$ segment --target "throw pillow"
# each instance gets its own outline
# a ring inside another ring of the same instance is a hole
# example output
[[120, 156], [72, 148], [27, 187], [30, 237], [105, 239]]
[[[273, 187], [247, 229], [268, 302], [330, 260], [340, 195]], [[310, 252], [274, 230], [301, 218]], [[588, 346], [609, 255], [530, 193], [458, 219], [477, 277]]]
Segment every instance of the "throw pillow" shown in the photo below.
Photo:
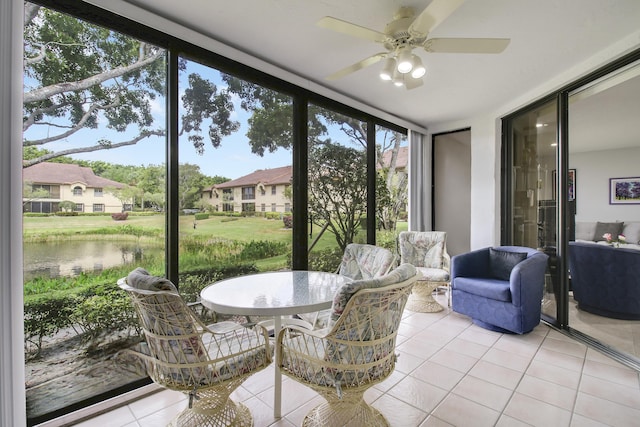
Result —
[[490, 269], [490, 274], [496, 279], [508, 281], [510, 278], [510, 274], [515, 265], [527, 258], [527, 252], [514, 252], [498, 250], [490, 247], [489, 261]]
[[622, 232], [623, 227], [625, 222], [615, 222], [609, 223], [601, 222], [597, 222], [596, 227], [595, 234], [593, 240], [597, 242], [598, 241], [604, 241], [603, 235], [606, 233], [610, 233], [613, 239], [617, 241], [618, 234], [619, 236]]

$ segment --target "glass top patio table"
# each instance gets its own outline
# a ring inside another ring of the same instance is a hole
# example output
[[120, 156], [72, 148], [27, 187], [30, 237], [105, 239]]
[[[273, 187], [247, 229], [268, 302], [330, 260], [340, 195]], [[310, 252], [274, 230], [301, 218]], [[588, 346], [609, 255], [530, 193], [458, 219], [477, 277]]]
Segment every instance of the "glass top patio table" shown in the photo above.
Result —
[[278, 271], [240, 276], [219, 281], [205, 288], [201, 292], [202, 305], [219, 313], [246, 315], [279, 316], [318, 311], [331, 307], [333, 296], [338, 288], [352, 279], [333, 273], [309, 271]]
[[[241, 315], [274, 316], [274, 332], [276, 337], [282, 326], [282, 316], [323, 310], [331, 307], [334, 294], [343, 284], [350, 282], [350, 278], [333, 273], [309, 271], [278, 271], [240, 276], [219, 281], [208, 286], [201, 291], [201, 303], [206, 307], [220, 313]], [[282, 377], [279, 367], [276, 362], [275, 366], [274, 391], [274, 418], [281, 418]], [[276, 360], [278, 360], [279, 347], [275, 346]]]

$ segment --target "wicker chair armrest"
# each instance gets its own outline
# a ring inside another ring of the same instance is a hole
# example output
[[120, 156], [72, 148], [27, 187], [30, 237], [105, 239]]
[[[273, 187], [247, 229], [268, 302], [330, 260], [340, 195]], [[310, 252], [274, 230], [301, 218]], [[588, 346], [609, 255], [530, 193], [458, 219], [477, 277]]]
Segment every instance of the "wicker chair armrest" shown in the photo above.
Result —
[[239, 329], [246, 327], [240, 323], [229, 321], [222, 321], [224, 322], [219, 322], [207, 325], [206, 327], [206, 331], [215, 334], [224, 334]]

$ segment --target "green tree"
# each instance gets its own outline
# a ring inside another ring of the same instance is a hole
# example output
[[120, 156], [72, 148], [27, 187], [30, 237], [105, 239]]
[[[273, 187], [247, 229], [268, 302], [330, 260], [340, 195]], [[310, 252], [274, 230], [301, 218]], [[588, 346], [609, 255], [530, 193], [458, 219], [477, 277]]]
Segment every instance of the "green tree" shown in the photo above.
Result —
[[200, 172], [200, 166], [187, 163], [185, 164], [180, 164], [179, 171], [178, 194], [179, 192], [179, 209], [192, 208], [196, 207], [196, 203], [200, 200], [202, 191], [206, 187], [212, 184], [211, 182], [211, 178], [207, 177]]
[[353, 242], [359, 228], [361, 219], [366, 213], [367, 190], [366, 173], [366, 157], [364, 152], [351, 147], [328, 143], [312, 147], [309, 160], [309, 201], [310, 213], [315, 223], [319, 225], [327, 225], [329, 230], [333, 233], [340, 248], [343, 252], [348, 243]]
[[75, 209], [76, 205], [76, 203], [72, 201], [68, 200], [66, 200], [59, 203], [58, 206], [61, 211], [67, 212], [71, 212]]
[[[229, 91], [238, 95], [241, 100], [241, 108], [252, 113], [247, 134], [253, 154], [263, 155], [267, 151], [272, 152], [278, 149], [291, 149], [293, 122], [291, 98], [273, 90], [250, 83], [229, 75], [223, 75], [223, 79], [228, 85]], [[387, 170], [382, 172], [383, 180], [387, 190], [377, 194], [377, 210], [379, 222], [383, 228], [394, 229], [400, 211], [406, 204], [407, 184], [406, 175], [398, 174], [397, 169], [398, 152], [404, 135], [386, 129], [376, 147], [378, 168]], [[309, 105], [308, 138], [310, 146], [327, 143], [329, 126], [338, 127], [348, 139], [348, 143], [364, 150], [367, 148], [367, 131], [364, 121], [314, 105]], [[388, 161], [383, 161], [385, 152], [389, 152]]]
[[[133, 38], [27, 2], [24, 17], [24, 70], [25, 78], [23, 130], [25, 135], [23, 144], [28, 155], [23, 167], [73, 154], [116, 148], [134, 144], [146, 138], [165, 136], [164, 123], [156, 124], [151, 111], [152, 104], [158, 96], [165, 96], [166, 62], [164, 50]], [[228, 93], [196, 75], [191, 75], [183, 98], [185, 113], [180, 134], [186, 134], [198, 152], [204, 150], [203, 124], [209, 125], [206, 133], [214, 147], [220, 146], [222, 137], [236, 131], [239, 124], [229, 119], [234, 106]], [[54, 151], [47, 149], [50, 143], [67, 141], [86, 129], [97, 129], [99, 125], [116, 132], [117, 140], [100, 137], [86, 137], [88, 144]], [[184, 70], [184, 60], [179, 66]]]

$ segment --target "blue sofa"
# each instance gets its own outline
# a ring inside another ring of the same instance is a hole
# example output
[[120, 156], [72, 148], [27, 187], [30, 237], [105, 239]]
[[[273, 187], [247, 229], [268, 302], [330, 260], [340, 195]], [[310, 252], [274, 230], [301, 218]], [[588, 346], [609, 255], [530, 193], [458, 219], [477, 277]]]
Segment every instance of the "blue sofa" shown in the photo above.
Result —
[[631, 320], [640, 320], [640, 250], [633, 249], [618, 248], [606, 245], [584, 242], [569, 242], [569, 265], [574, 299], [577, 301], [579, 309], [602, 316], [613, 318]]
[[537, 250], [525, 247], [511, 246], [500, 246], [493, 249], [503, 252], [526, 254], [526, 258], [519, 262], [504, 274], [502, 279], [496, 278], [490, 248], [481, 249], [451, 257], [452, 310], [471, 317], [474, 323], [486, 329], [501, 332], [522, 334], [530, 332], [539, 324], [540, 320], [544, 283], [544, 276], [547, 265], [548, 256]]

